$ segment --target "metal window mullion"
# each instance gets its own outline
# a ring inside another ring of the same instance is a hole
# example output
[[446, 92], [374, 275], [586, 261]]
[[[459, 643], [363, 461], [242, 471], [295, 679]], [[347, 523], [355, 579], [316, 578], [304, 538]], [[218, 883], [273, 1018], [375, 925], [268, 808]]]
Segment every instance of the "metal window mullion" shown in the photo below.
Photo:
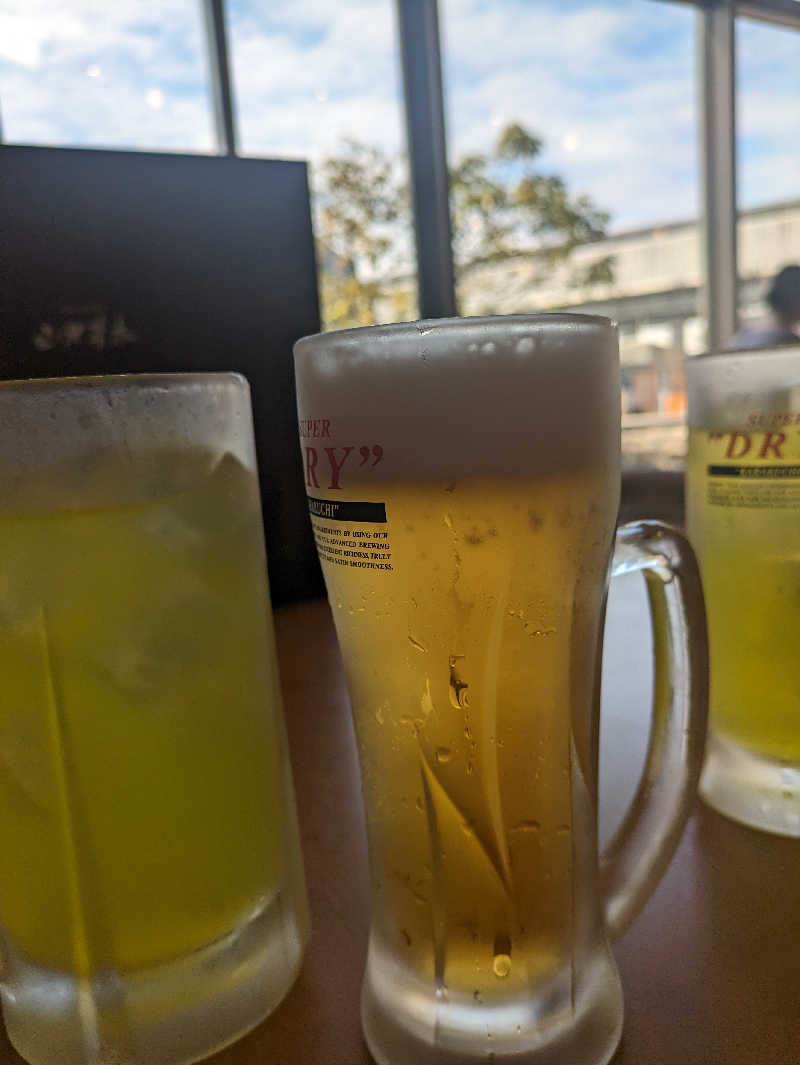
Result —
[[[735, 0], [735, 11], [736, 15], [787, 27], [800, 29], [800, 3], [795, 0]], [[674, 6], [677, 3], [698, 8], [708, 7], [708, 0], [653, 0], [659, 3], [666, 3]]]
[[217, 143], [219, 152], [226, 155], [237, 155], [237, 139], [233, 105], [233, 99], [223, 0], [202, 0], [204, 10], [206, 35], [210, 69]]
[[800, 4], [795, 0], [736, 0], [736, 14], [750, 18], [792, 28], [800, 29]]
[[421, 318], [451, 317], [456, 313], [449, 202], [449, 192], [437, 0], [397, 0], [400, 46], [418, 272], [419, 313]]
[[708, 325], [708, 349], [715, 352], [727, 346], [737, 327], [737, 236], [736, 161], [734, 3], [730, 0], [707, 0], [699, 14], [699, 67], [702, 190], [703, 202], [703, 255], [705, 271], [705, 309]]

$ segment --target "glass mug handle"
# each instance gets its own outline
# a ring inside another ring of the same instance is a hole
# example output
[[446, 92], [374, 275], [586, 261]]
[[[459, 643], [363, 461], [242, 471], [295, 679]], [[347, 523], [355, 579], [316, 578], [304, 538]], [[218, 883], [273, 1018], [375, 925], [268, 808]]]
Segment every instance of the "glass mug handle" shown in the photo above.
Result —
[[696, 558], [686, 538], [678, 531], [657, 521], [646, 521], [627, 524], [618, 529], [611, 576], [640, 571], [645, 577], [653, 629], [654, 673], [651, 731], [644, 768], [634, 799], [618, 831], [600, 858], [600, 879], [607, 932], [615, 939], [628, 928], [654, 889], [673, 854], [689, 814], [702, 767], [708, 708], [708, 645], [703, 595]]

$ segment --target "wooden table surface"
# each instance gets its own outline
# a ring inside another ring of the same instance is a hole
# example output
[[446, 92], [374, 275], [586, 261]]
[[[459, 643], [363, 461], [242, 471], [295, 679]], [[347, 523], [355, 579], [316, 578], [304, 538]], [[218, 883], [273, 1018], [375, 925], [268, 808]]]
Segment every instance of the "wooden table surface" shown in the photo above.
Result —
[[[614, 1065], [800, 1065], [800, 842], [757, 833], [727, 821], [699, 803], [669, 870], [635, 924], [615, 946], [625, 992], [626, 1014], [623, 1040]], [[342, 669], [327, 604], [313, 601], [277, 611], [278, 646], [312, 911], [312, 941], [297, 983], [274, 1015], [244, 1039], [208, 1060], [215, 1065], [372, 1065], [359, 1027], [359, 991], [368, 928], [368, 877], [357, 762]], [[638, 772], [636, 753], [646, 741], [646, 669], [636, 655], [647, 655], [644, 610], [634, 575], [612, 601], [606, 643], [604, 694], [604, 737], [601, 754], [601, 836], [607, 837]], [[19, 1065], [22, 1060], [0, 1034], [0, 1065]]]

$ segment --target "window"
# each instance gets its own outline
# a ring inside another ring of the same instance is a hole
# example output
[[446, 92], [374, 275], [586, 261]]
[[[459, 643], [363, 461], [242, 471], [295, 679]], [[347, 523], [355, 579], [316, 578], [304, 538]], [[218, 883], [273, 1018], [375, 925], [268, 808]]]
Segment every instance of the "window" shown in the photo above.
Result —
[[172, 0], [168, 5], [155, 0], [74, 0], [62, 5], [49, 0], [5, 0], [0, 11], [0, 98], [4, 140], [18, 143], [210, 152], [214, 150], [207, 59], [200, 5], [194, 0]]
[[[709, 331], [722, 342], [733, 330], [733, 303], [717, 298], [710, 331], [704, 317], [703, 238], [698, 168], [700, 119], [695, 68], [699, 27], [715, 25], [708, 54], [716, 58], [701, 96], [706, 105], [727, 85], [726, 60], [735, 59], [738, 113], [739, 311], [746, 324], [763, 317], [765, 285], [781, 265], [800, 260], [800, 2], [745, 0], [737, 6], [735, 57], [727, 49], [733, 0], [711, 7], [694, 0], [439, 0], [459, 310], [466, 314], [563, 308], [611, 315], [620, 322], [625, 386], [625, 451], [629, 465], [639, 462], [635, 432], [664, 428], [671, 440], [683, 403], [681, 357], [707, 349]], [[417, 307], [395, 6], [407, 0], [225, 0], [236, 120], [242, 152], [309, 159], [325, 321], [328, 328], [415, 317]], [[201, 0], [68, 0], [6, 0], [0, 15], [0, 106], [6, 139], [18, 142], [208, 151], [215, 150]], [[713, 239], [712, 278], [720, 292], [732, 294], [734, 270], [728, 239]], [[680, 466], [679, 445], [667, 442], [661, 455], [648, 451], [647, 465]], [[722, 211], [708, 231], [727, 238], [733, 220]], [[724, 147], [713, 162], [718, 183], [731, 173]]]
[[608, 315], [620, 322], [626, 430], [622, 442], [627, 464], [680, 468], [684, 452], [682, 357], [698, 340], [701, 273], [695, 60], [695, 13], [687, 6], [640, 0], [547, 0], [534, 4], [518, 0], [440, 0], [459, 310], [466, 315], [560, 309]]
[[403, 114], [393, 0], [342, 0], [336, 4], [318, 0], [275, 0], [267, 5], [257, 0], [230, 0], [228, 11], [234, 90], [241, 146], [244, 153], [301, 158], [310, 160], [323, 318], [328, 328], [416, 318], [416, 280], [408, 189], [408, 167], [404, 149]]
[[770, 310], [764, 298], [770, 281], [781, 268], [791, 263], [800, 264], [800, 31], [739, 17], [736, 29], [737, 75], [737, 157], [739, 312], [743, 328], [758, 329], [769, 323]]

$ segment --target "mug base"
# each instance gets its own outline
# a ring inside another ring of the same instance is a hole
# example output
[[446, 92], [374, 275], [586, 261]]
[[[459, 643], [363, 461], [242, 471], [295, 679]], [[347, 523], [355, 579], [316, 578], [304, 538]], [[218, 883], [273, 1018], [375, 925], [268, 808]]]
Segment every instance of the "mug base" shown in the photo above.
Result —
[[709, 736], [707, 754], [699, 789], [701, 797], [712, 807], [724, 816], [753, 828], [789, 837], [800, 838], [800, 766], [762, 757], [735, 745], [712, 732]]
[[110, 1061], [117, 1065], [188, 1065], [222, 1049], [253, 1028], [275, 1009], [297, 978], [308, 934], [298, 921], [291, 898], [280, 891], [260, 907], [243, 925], [209, 946], [172, 962], [128, 973], [105, 971], [84, 982], [66, 972], [43, 969], [9, 950], [2, 976], [2, 1002], [8, 1036], [18, 1053], [33, 1065], [99, 1065]]
[[575, 990], [569, 969], [543, 990], [510, 1000], [505, 998], [494, 1004], [477, 1004], [472, 995], [446, 992], [437, 999], [431, 991], [397, 979], [396, 971], [391, 982], [376, 980], [375, 966], [368, 964], [362, 991], [361, 1013], [364, 1036], [377, 1065], [562, 1065], [608, 1065], [617, 1049], [622, 1034], [623, 1012], [622, 990], [615, 963], [607, 947], [581, 966], [580, 986]]

